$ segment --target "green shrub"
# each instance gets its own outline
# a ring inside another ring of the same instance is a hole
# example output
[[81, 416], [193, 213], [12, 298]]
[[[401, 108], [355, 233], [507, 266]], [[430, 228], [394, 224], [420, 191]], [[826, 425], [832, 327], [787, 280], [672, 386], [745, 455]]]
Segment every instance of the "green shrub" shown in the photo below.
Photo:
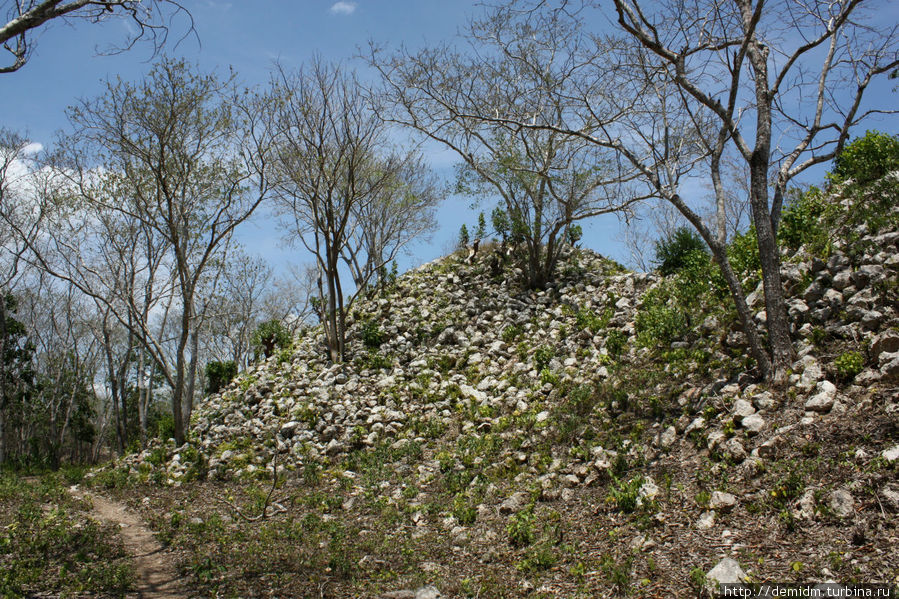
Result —
[[861, 353], [854, 351], [850, 351], [842, 354], [835, 359], [833, 364], [837, 376], [840, 380], [849, 381], [862, 371], [864, 367], [864, 358]]
[[637, 476], [627, 482], [622, 483], [619, 479], [613, 477], [614, 485], [609, 492], [608, 499], [615, 503], [619, 510], [625, 513], [631, 513], [638, 507], [639, 499], [639, 493], [644, 481], [643, 476]]
[[620, 330], [616, 329], [610, 332], [606, 339], [606, 348], [608, 353], [612, 358], [617, 359], [620, 357], [627, 341], [627, 335]]
[[505, 327], [501, 335], [502, 340], [506, 343], [511, 343], [517, 339], [523, 332], [523, 328], [518, 325], [510, 325]]
[[534, 360], [537, 371], [540, 372], [547, 368], [555, 353], [551, 347], [543, 346], [534, 351]]
[[845, 146], [834, 162], [834, 169], [830, 177], [832, 181], [839, 183], [851, 179], [857, 184], [865, 184], [881, 178], [892, 170], [899, 168], [899, 139], [884, 133], [869, 130], [864, 137], [857, 138]]
[[579, 225], [571, 225], [568, 230], [568, 241], [570, 245], [575, 246], [579, 240], [583, 237], [583, 228]]
[[655, 243], [655, 257], [654, 261], [660, 273], [665, 276], [673, 274], [681, 270], [695, 260], [695, 254], [707, 256], [708, 251], [705, 243], [699, 235], [691, 229], [686, 227], [679, 227], [667, 237]]
[[356, 357], [355, 360], [359, 367], [364, 369], [379, 370], [390, 369], [393, 365], [393, 361], [391, 356], [381, 354], [377, 349], [369, 349], [368, 351]]
[[462, 526], [468, 526], [473, 525], [477, 518], [477, 510], [468, 496], [462, 493], [454, 495], [452, 513]]
[[825, 221], [825, 216], [834, 212], [836, 205], [833, 201], [828, 199], [819, 188], [813, 186], [803, 193], [793, 189], [790, 198], [782, 214], [778, 235], [781, 242], [788, 247], [796, 249], [806, 244], [813, 253], [821, 254], [828, 245], [829, 237], [828, 225]]
[[554, 552], [552, 546], [547, 543], [541, 543], [529, 550], [524, 558], [516, 564], [516, 568], [520, 571], [525, 572], [536, 572], [550, 569], [558, 562], [558, 558]]
[[467, 226], [464, 223], [460, 228], [458, 239], [458, 244], [460, 248], [466, 247], [470, 242], [470, 237]]
[[370, 349], [375, 349], [379, 347], [386, 341], [387, 335], [380, 327], [376, 320], [369, 318], [365, 318], [360, 325], [360, 336], [365, 346]]
[[531, 544], [534, 539], [534, 526], [536, 518], [531, 507], [529, 507], [510, 516], [506, 529], [510, 544], [516, 547], [525, 547]]
[[591, 309], [581, 308], [576, 312], [575, 316], [576, 324], [579, 329], [589, 329], [591, 333], [595, 334], [599, 331], [606, 327], [614, 314], [614, 311], [610, 309], [604, 312], [602, 316], [598, 316]]
[[507, 213], [500, 207], [493, 208], [491, 215], [491, 222], [494, 230], [501, 240], [505, 242], [508, 238], [511, 226], [511, 224]]
[[754, 227], [750, 227], [745, 233], [735, 235], [729, 244], [727, 250], [728, 259], [735, 273], [739, 278], [743, 278], [760, 270], [761, 266], [760, 257], [759, 258], [757, 236]]
[[206, 394], [213, 394], [218, 392], [229, 383], [237, 374], [237, 364], [233, 361], [212, 361], [207, 363], [205, 368], [206, 390]]
[[273, 355], [276, 348], [284, 348], [290, 345], [291, 340], [289, 331], [278, 319], [271, 319], [258, 325], [252, 336], [251, 343], [258, 356], [261, 354], [266, 359]]
[[660, 344], [668, 344], [681, 336], [689, 330], [689, 323], [683, 306], [678, 305], [669, 286], [663, 285], [652, 290], [645, 295], [641, 309], [637, 312], [635, 320], [635, 328], [639, 342], [646, 347], [650, 347]]

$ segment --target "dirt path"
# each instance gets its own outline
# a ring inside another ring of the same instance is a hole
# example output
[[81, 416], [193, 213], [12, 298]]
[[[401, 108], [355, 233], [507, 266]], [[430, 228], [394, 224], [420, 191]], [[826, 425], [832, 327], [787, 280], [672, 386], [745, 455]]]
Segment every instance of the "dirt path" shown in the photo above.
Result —
[[93, 515], [99, 520], [119, 526], [126, 551], [133, 559], [135, 578], [134, 586], [136, 593], [132, 595], [140, 599], [167, 599], [182, 598], [186, 596], [179, 582], [180, 578], [170, 557], [139, 517], [123, 505], [96, 494], [73, 489], [72, 494], [80, 499], [88, 498], [93, 506]]

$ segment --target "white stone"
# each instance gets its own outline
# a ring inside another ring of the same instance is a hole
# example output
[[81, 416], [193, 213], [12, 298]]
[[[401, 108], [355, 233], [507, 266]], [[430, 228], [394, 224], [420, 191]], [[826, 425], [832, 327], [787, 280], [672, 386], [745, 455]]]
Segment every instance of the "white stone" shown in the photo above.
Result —
[[743, 418], [747, 417], [755, 413], [755, 409], [749, 401], [742, 399], [737, 399], [734, 403], [732, 411], [735, 421], [739, 422], [743, 420]]
[[717, 563], [715, 567], [706, 574], [706, 578], [711, 582], [722, 584], [734, 584], [743, 582], [747, 579], [747, 575], [736, 561], [731, 558], [726, 558]]
[[737, 498], [733, 495], [729, 493], [718, 491], [714, 491], [711, 496], [709, 503], [709, 507], [714, 510], [725, 511], [734, 507], [737, 502]]
[[758, 434], [760, 432], [765, 428], [766, 424], [765, 420], [757, 413], [744, 418], [740, 424], [746, 430], [747, 434], [752, 435]]
[[701, 514], [699, 519], [697, 522], [696, 527], [701, 530], [705, 530], [709, 529], [713, 527], [715, 523], [715, 511], [706, 511]]
[[883, 451], [882, 456], [887, 462], [891, 464], [899, 460], [899, 444], [889, 449]]
[[829, 498], [829, 507], [838, 517], [845, 518], [851, 516], [855, 510], [855, 502], [853, 496], [847, 491], [843, 489], [838, 489], [831, 492]]

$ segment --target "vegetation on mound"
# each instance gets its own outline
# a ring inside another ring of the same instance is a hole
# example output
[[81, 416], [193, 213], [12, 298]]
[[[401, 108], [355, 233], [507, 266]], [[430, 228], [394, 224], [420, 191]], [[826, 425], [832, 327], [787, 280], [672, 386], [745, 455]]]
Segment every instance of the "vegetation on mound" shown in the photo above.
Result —
[[[440, 354], [426, 359], [429, 370], [406, 387], [389, 387], [384, 396], [416, 403], [449, 400], [449, 422], [411, 417], [397, 436], [368, 447], [360, 441], [346, 454], [303, 458], [302, 468], [279, 467], [271, 500], [271, 468], [256, 469], [262, 480], [184, 482], [179, 488], [161, 488], [107, 475], [96, 478], [142, 511], [164, 541], [182, 553], [182, 570], [203, 593], [236, 596], [260, 594], [272, 588], [298, 596], [327, 592], [334, 597], [378, 596], [390, 590], [436, 584], [447, 597], [649, 596], [660, 593], [695, 594], [705, 585], [705, 572], [725, 554], [734, 555], [754, 580], [803, 581], [830, 578], [851, 582], [896, 579], [890, 539], [899, 534], [879, 495], [895, 476], [895, 467], [877, 456], [898, 432], [889, 411], [889, 389], [852, 387], [853, 380], [872, 363], [870, 355], [852, 348], [849, 329], [806, 327], [800, 336], [818, 356], [834, 356], [828, 371], [843, 392], [867, 410], [865, 419], [797, 423], [802, 413], [796, 388], [783, 392], [751, 384], [745, 352], [733, 337], [735, 317], [726, 305], [714, 262], [703, 252], [689, 247], [670, 276], [653, 284], [638, 303], [629, 332], [614, 317], [614, 294], [604, 306], [589, 308], [549, 302], [532, 323], [505, 326], [496, 332], [517, 360], [537, 374], [535, 379], [510, 371], [505, 381], [529, 392], [526, 408], [505, 410], [465, 395], [460, 386], [475, 388], [484, 378], [482, 366], [467, 364], [468, 355]], [[825, 229], [798, 225], [819, 199], [814, 190], [797, 196], [786, 210], [782, 235], [798, 248], [796, 260], [812, 260], [825, 231], [834, 250], [849, 256], [871, 255], [864, 239], [896, 225], [891, 200], [871, 201], [871, 188], [849, 185], [815, 219], [830, 219]], [[582, 334], [604, 338], [603, 371], [578, 383], [560, 363], [573, 356], [559, 340]], [[363, 355], [385, 356], [384, 312], [362, 307], [350, 333]], [[776, 409], [765, 412], [769, 434], [753, 438], [732, 412], [736, 398], [768, 397]], [[729, 250], [749, 292], [759, 284], [752, 231], [733, 240]], [[436, 266], [448, 277], [489, 268], [486, 254], [469, 266], [453, 258]], [[855, 503], [854, 529], [833, 507], [833, 493], [849, 488]], [[414, 326], [428, 328], [416, 341], [424, 347], [447, 327], [423, 321]], [[443, 395], [428, 397], [430, 380], [439, 376], [455, 381]], [[582, 274], [576, 252], [559, 266], [573, 282]], [[888, 177], [872, 187], [895, 198], [897, 184]], [[253, 452], [248, 437], [218, 450]], [[558, 336], [536, 342], [534, 332], [557, 326]], [[763, 459], [745, 455], [768, 438]], [[735, 507], [719, 507], [722, 493], [736, 497]], [[400, 277], [395, 294], [413, 289]], [[674, 444], [662, 440], [669, 428], [676, 435]], [[244, 517], [265, 512], [270, 515], [256, 522]], [[789, 288], [800, 295], [809, 281]], [[881, 284], [877, 293], [896, 293]]]
[[[202, 435], [186, 447], [158, 446], [139, 465], [108, 469], [90, 479], [141, 512], [163, 541], [179, 553], [182, 572], [203, 596], [259, 596], [276, 589], [287, 596], [378, 597], [389, 591], [435, 584], [444, 595], [467, 597], [578, 597], [692, 595], [704, 592], [705, 574], [724, 555], [734, 556], [754, 581], [892, 581], [899, 576], [892, 558], [897, 525], [885, 495], [898, 468], [879, 455], [898, 434], [891, 383], [855, 386], [855, 378], [871, 374], [876, 361], [842, 311], [793, 327], [799, 348], [822, 361], [844, 410], [864, 410], [865, 418], [808, 418], [797, 372], [791, 388], [768, 388], [747, 374], [750, 365], [716, 263], [696, 245], [673, 240], [659, 254], [675, 266], [665, 279], [631, 274], [578, 250], [564, 255], [558, 284], [541, 295], [530, 318], [501, 324], [481, 347], [502, 341], [509, 365], [495, 381], [488, 380], [496, 355], [485, 350], [476, 362], [473, 349], [437, 345], [443, 332], [477, 320], [467, 307], [493, 303], [494, 284], [510, 295], [527, 293], [491, 274], [489, 246], [469, 264], [458, 255], [405, 277], [356, 308], [347, 333], [357, 359], [338, 374], [359, 375], [379, 389], [371, 398], [379, 407], [408, 406], [410, 413], [393, 434], [368, 441], [368, 428], [357, 425], [344, 449], [287, 456], [275, 431], [252, 433], [260, 404], [269, 401], [279, 427], [288, 420], [317, 436], [333, 418], [303, 390], [290, 408], [278, 403], [292, 395], [273, 383], [272, 373], [302, 381], [303, 389], [334, 371], [321, 363], [296, 361], [315, 332], [251, 373], [239, 375], [209, 418], [239, 418], [248, 429], [217, 445]], [[872, 237], [896, 229], [897, 180], [888, 177], [865, 187], [846, 182], [825, 196], [814, 190], [796, 196], [786, 208], [781, 235], [793, 253], [786, 261], [789, 302], [800, 301], [811, 284], [811, 263], [835, 257], [860, 265], [873, 257]], [[733, 239], [728, 250], [747, 293], [758, 288], [758, 259], [751, 230]], [[402, 353], [389, 331], [405, 298], [418, 303], [413, 322], [401, 323], [412, 350]], [[249, 474], [227, 482], [208, 480], [209, 462], [231, 452], [231, 466]], [[869, 289], [872, 304], [896, 298], [893, 274]], [[499, 384], [521, 390], [522, 403], [486, 402]], [[763, 428], [750, 430], [736, 410], [739, 401], [764, 415]], [[430, 275], [455, 282], [450, 290], [429, 286], [426, 299], [413, 281]], [[594, 286], [592, 303], [572, 301], [586, 281]], [[391, 379], [414, 362], [421, 368], [401, 385]], [[840, 492], [851, 495], [851, 520], [841, 511]], [[176, 481], [168, 476], [175, 461], [186, 474]], [[426, 416], [425, 407], [441, 404], [440, 419]], [[634, 294], [618, 294], [630, 284]]]

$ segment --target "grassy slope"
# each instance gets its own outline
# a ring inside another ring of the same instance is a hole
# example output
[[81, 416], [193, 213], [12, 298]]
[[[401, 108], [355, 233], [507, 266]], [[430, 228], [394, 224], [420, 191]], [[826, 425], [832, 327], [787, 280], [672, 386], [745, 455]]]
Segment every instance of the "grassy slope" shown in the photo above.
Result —
[[[775, 406], [764, 413], [768, 428], [756, 437], [735, 426], [730, 411], [738, 394], [747, 397], [764, 392], [745, 375], [745, 353], [728, 341], [733, 316], [709, 289], [686, 301], [697, 281], [672, 280], [641, 303], [635, 335], [625, 335], [620, 352], [607, 350], [614, 326], [598, 310], [591, 316], [548, 301], [535, 329], [557, 319], [571, 336], [591, 327], [600, 328], [606, 350], [600, 360], [610, 377], [590, 376], [584, 385], [559, 372], [538, 373], [536, 380], [516, 380], [541, 396], [526, 409], [497, 413], [461, 399], [455, 402], [449, 422], [431, 426], [418, 421], [405, 443], [382, 442], [334, 457], [306, 460], [300, 468], [279, 470], [272, 515], [256, 522], [245, 519], [260, 514], [272, 483], [250, 476], [227, 482], [195, 480], [171, 487], [152, 484], [153, 472], [131, 477], [123, 470], [109, 470], [95, 479], [144, 515], [164, 541], [180, 552], [182, 569], [201, 596], [371, 597], [433, 583], [448, 597], [516, 597], [695, 596], [706, 573], [721, 557], [733, 556], [754, 580], [789, 581], [834, 580], [865, 582], [899, 581], [895, 550], [899, 537], [899, 520], [878, 494], [897, 477], [897, 468], [878, 456], [899, 437], [895, 385], [885, 381], [863, 387], [836, 369], [837, 358], [861, 346], [835, 313], [828, 326], [808, 328], [797, 337], [819, 360], [846, 399], [845, 410], [802, 424], [804, 395], [793, 388], [771, 391]], [[836, 213], [814, 215], [821, 222], [794, 241], [826, 257], [836, 241], [849, 257], [866, 254], [858, 220], [872, 217], [876, 229], [895, 230], [895, 190], [890, 188], [882, 209], [866, 215], [852, 203]], [[721, 436], [741, 441], [747, 451], [768, 439], [773, 452], [763, 459], [742, 459], [708, 441]], [[712, 528], [697, 526], [715, 491], [731, 492], [738, 499], [734, 508], [718, 510]], [[487, 256], [472, 267], [450, 258], [437, 267], [468, 277], [489, 275]], [[838, 517], [828, 500], [834, 489], [848, 489], [856, 502], [851, 516]], [[539, 343], [514, 330], [507, 332], [511, 344], [529, 342], [528, 361]], [[811, 498], [814, 513], [807, 520], [797, 513], [801, 497]], [[652, 499], [638, 499], [639, 489], [651, 478], [658, 492]], [[664, 448], [658, 438], [671, 425], [678, 431], [673, 445]], [[478, 372], [450, 366], [447, 375], [477, 380]], [[683, 429], [701, 415], [707, 424], [688, 435]], [[877, 290], [895, 305], [895, 283]], [[562, 272], [574, 282], [585, 274], [573, 266]], [[570, 356], [584, 363], [597, 354], [574, 353]], [[797, 263], [810, 256], [791, 252]], [[863, 355], [867, 368], [876, 357]]]

